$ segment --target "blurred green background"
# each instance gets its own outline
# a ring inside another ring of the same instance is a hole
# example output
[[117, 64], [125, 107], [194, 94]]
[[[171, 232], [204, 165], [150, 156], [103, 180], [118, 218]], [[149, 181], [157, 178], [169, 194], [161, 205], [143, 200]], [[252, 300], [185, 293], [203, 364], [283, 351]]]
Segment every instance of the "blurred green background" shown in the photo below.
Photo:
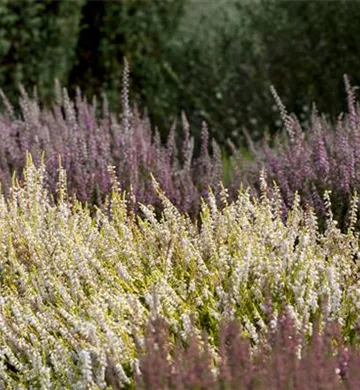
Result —
[[244, 132], [248, 132], [254, 139], [259, 138], [266, 132], [273, 132], [281, 125], [268, 87], [273, 84], [289, 110], [295, 112], [305, 123], [311, 102], [316, 101], [318, 108], [333, 117], [345, 108], [346, 102], [342, 75], [348, 73], [354, 86], [359, 82], [360, 36], [360, 2], [343, 0], [334, 1], [220, 0], [138, 0], [103, 1], [76, 0], [68, 1], [35, 0], [31, 1], [1, 0], [0, 5], [0, 86], [13, 102], [17, 101], [19, 82], [29, 89], [37, 85], [41, 102], [50, 104], [55, 77], [74, 94], [76, 85], [90, 98], [105, 91], [113, 111], [121, 108], [121, 77], [124, 55], [131, 65], [131, 97], [140, 107], [148, 109], [153, 124], [165, 135], [174, 118], [185, 110], [196, 136], [200, 135], [201, 121], [206, 120], [214, 137], [223, 145], [229, 137], [238, 146], [244, 145]]

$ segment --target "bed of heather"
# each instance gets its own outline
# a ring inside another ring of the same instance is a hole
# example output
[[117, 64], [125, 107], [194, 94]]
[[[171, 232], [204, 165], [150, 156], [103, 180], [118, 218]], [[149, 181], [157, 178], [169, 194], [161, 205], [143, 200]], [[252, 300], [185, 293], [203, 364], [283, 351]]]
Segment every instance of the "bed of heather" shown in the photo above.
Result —
[[[169, 131], [166, 143], [162, 143], [158, 132], [152, 130], [149, 120], [136, 109], [130, 109], [127, 86], [128, 82], [128, 68], [124, 72], [123, 111], [120, 116], [109, 112], [106, 97], [99, 105], [95, 98], [90, 105], [78, 90], [75, 102], [69, 98], [67, 90], [56, 83], [56, 100], [51, 109], [42, 109], [38, 103], [36, 93], [32, 99], [24, 89], [20, 88], [21, 96], [19, 102], [20, 114], [16, 112], [4, 94], [0, 93], [6, 110], [0, 117], [0, 129], [3, 140], [0, 146], [0, 180], [6, 193], [10, 187], [14, 171], [21, 175], [25, 162], [26, 152], [30, 152], [35, 162], [39, 163], [44, 152], [45, 162], [48, 171], [47, 184], [52, 194], [56, 196], [57, 171], [59, 167], [59, 156], [68, 176], [68, 188], [70, 193], [76, 193], [77, 199], [98, 205], [102, 204], [111, 187], [108, 166], [113, 166], [122, 189], [131, 190], [138, 201], [158, 207], [158, 199], [151, 184], [151, 173], [155, 176], [168, 197], [181, 211], [188, 212], [194, 217], [200, 212], [201, 197], [207, 196], [210, 187], [217, 189], [222, 178], [222, 165], [220, 148], [213, 139], [210, 143], [207, 126], [203, 123], [201, 149], [195, 156], [194, 149], [194, 139], [190, 133], [190, 126], [184, 113], [182, 117], [182, 130], [175, 123]], [[212, 153], [208, 151], [211, 142]]]
[[349, 79], [344, 77], [348, 97], [348, 112], [334, 125], [313, 109], [309, 126], [302, 127], [296, 117], [288, 114], [275, 90], [274, 94], [284, 125], [284, 135], [273, 140], [250, 143], [253, 155], [246, 159], [235, 148], [226, 165], [219, 147], [203, 124], [200, 144], [197, 149], [184, 113], [180, 127], [175, 122], [164, 143], [145, 115], [130, 107], [127, 90], [128, 70], [125, 66], [122, 114], [109, 113], [105, 97], [100, 108], [95, 99], [90, 105], [78, 90], [75, 102], [57, 85], [57, 97], [52, 109], [40, 107], [35, 93], [33, 99], [21, 88], [20, 111], [14, 109], [3, 93], [4, 112], [0, 116], [2, 139], [0, 146], [0, 388], [21, 389], [307, 389], [358, 389], [360, 385], [360, 259], [358, 205], [360, 153], [359, 111]]
[[329, 198], [326, 193], [327, 226], [324, 232], [319, 232], [315, 212], [303, 209], [297, 196], [285, 222], [282, 217], [279, 189], [275, 188], [269, 197], [266, 182], [262, 178], [262, 195], [259, 200], [251, 199], [248, 190], [240, 190], [235, 202], [229, 202], [226, 188], [220, 191], [220, 207], [212, 194], [202, 203], [199, 221], [194, 222], [171, 203], [154, 179], [152, 184], [163, 206], [162, 216], [157, 219], [153, 206], [140, 205], [141, 215], [136, 215], [134, 208], [120, 189], [113, 170], [109, 168], [112, 188], [104, 207], [91, 214], [89, 207], [69, 197], [67, 190], [66, 170], [58, 169], [57, 201], [46, 191], [47, 173], [44, 163], [37, 169], [28, 155], [22, 183], [14, 180], [7, 197], [2, 196], [0, 202], [1, 279], [0, 322], [0, 380], [3, 388], [33, 388], [110, 389], [131, 388], [162, 389], [214, 388], [243, 389], [288, 388], [357, 388], [359, 381], [358, 331], [360, 308], [360, 291], [358, 279], [358, 235], [356, 231], [357, 198], [353, 197], [351, 205], [351, 222], [346, 232], [341, 232], [333, 219]]
[[207, 0], [136, 0], [104, 1], [0, 0], [0, 390], [360, 390], [360, 148], [359, 59], [360, 1]]
[[202, 198], [207, 199], [211, 188], [219, 204], [220, 183], [225, 179], [231, 201], [236, 198], [240, 185], [249, 186], [251, 195], [258, 197], [260, 193], [260, 172], [264, 169], [269, 186], [275, 181], [280, 190], [284, 218], [293, 204], [295, 193], [299, 193], [303, 207], [313, 207], [323, 230], [325, 223], [326, 209], [323, 195], [328, 191], [333, 207], [333, 213], [341, 229], [345, 230], [349, 224], [351, 199], [355, 192], [360, 192], [360, 113], [354, 90], [348, 78], [344, 77], [348, 101], [347, 113], [339, 115], [337, 122], [333, 123], [317, 110], [314, 105], [307, 125], [301, 125], [296, 117], [288, 114], [276, 91], [272, 89], [284, 126], [284, 132], [271, 139], [254, 142], [248, 139], [250, 157], [231, 145], [232, 153], [225, 159], [215, 139], [209, 136], [207, 125], [203, 123], [202, 129], [192, 129], [201, 136], [197, 148], [185, 113], [182, 114], [180, 124], [175, 122], [168, 132], [165, 142], [161, 139], [157, 129], [153, 129], [147, 115], [130, 106], [128, 95], [128, 70], [126, 66], [123, 79], [123, 111], [119, 114], [109, 112], [106, 97], [99, 103], [95, 98], [90, 105], [78, 89], [75, 101], [70, 100], [66, 89], [56, 84], [56, 99], [51, 108], [41, 108], [36, 93], [31, 98], [24, 89], [20, 88], [19, 110], [15, 110], [1, 91], [4, 110], [0, 116], [0, 128], [2, 136], [0, 147], [0, 179], [4, 193], [8, 195], [14, 171], [20, 176], [25, 166], [26, 152], [30, 152], [36, 164], [40, 163], [43, 153], [47, 173], [47, 188], [55, 199], [59, 157], [68, 177], [67, 187], [70, 193], [91, 206], [101, 206], [112, 188], [108, 167], [112, 166], [122, 189], [132, 193], [138, 202], [154, 205], [157, 215], [161, 210], [161, 204], [152, 184], [151, 174], [155, 176], [165, 194], [179, 211], [188, 213], [194, 219], [198, 218]]
[[272, 89], [284, 126], [285, 135], [279, 135], [273, 140], [268, 139], [255, 143], [248, 139], [252, 152], [252, 161], [245, 160], [236, 150], [232, 157], [234, 169], [233, 183], [235, 189], [241, 182], [248, 184], [258, 195], [260, 190], [259, 171], [264, 168], [267, 174], [268, 183], [276, 182], [279, 187], [283, 200], [284, 213], [292, 205], [296, 191], [300, 194], [304, 206], [308, 205], [314, 208], [323, 227], [326, 210], [324, 199], [324, 191], [331, 191], [330, 197], [332, 201], [334, 214], [342, 230], [349, 224], [351, 199], [353, 194], [360, 191], [360, 111], [356, 101], [354, 88], [350, 84], [349, 78], [345, 75], [344, 82], [348, 100], [348, 110], [346, 114], [341, 113], [334, 124], [327, 120], [323, 114], [319, 113], [314, 104], [307, 126], [301, 126], [295, 115], [289, 115], [276, 91]]

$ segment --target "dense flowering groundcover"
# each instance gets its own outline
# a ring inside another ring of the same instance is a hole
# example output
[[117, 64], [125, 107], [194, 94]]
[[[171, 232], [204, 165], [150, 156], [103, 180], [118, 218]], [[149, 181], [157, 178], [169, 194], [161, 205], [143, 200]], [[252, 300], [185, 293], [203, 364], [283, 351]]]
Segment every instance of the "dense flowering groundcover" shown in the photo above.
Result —
[[[23, 184], [14, 179], [8, 195], [0, 197], [0, 381], [5, 388], [63, 388], [80, 389], [131, 388], [137, 383], [139, 388], [195, 388], [227, 384], [229, 388], [264, 388], [264, 380], [274, 367], [273, 381], [287, 375], [284, 363], [291, 351], [280, 338], [293, 336], [297, 359], [303, 349], [305, 361], [290, 360], [297, 367], [291, 380], [309, 387], [308, 382], [299, 382], [302, 374], [316, 359], [320, 372], [309, 377], [314, 383], [355, 389], [360, 377], [353, 372], [358, 363], [358, 330], [360, 315], [360, 288], [358, 280], [358, 235], [355, 231], [357, 199], [353, 197], [349, 229], [341, 233], [333, 219], [329, 198], [325, 194], [327, 221], [325, 232], [320, 233], [314, 211], [301, 208], [298, 195], [285, 222], [282, 217], [279, 189], [275, 187], [272, 196], [267, 195], [269, 189], [262, 178], [262, 195], [259, 200], [251, 199], [248, 190], [240, 190], [235, 202], [228, 202], [226, 189], [220, 189], [221, 209], [212, 194], [201, 206], [200, 220], [194, 222], [170, 202], [157, 182], [153, 181], [154, 189], [163, 205], [163, 214], [157, 219], [152, 206], [140, 205], [142, 216], [136, 215], [110, 168], [111, 195], [93, 216], [88, 206], [68, 197], [65, 169], [59, 169], [55, 202], [46, 189], [47, 173], [44, 163], [37, 169], [28, 154]], [[148, 370], [157, 360], [165, 382], [161, 386]], [[233, 366], [234, 362], [243, 364], [244, 377]], [[188, 357], [197, 353], [204, 357], [191, 361]], [[202, 372], [200, 384], [194, 376], [198, 369]], [[302, 335], [304, 348], [297, 339], [297, 332]], [[305, 347], [313, 334], [313, 347]], [[234, 320], [240, 326], [241, 332], [234, 330]], [[352, 346], [346, 351], [341, 340]], [[236, 356], [230, 362], [226, 356], [232, 353]], [[326, 329], [339, 329], [329, 335]], [[208, 341], [201, 341], [205, 333]], [[175, 371], [181, 366], [186, 371]], [[288, 321], [293, 325], [282, 325]]]
[[[158, 198], [152, 187], [150, 173], [155, 176], [171, 201], [181, 210], [197, 215], [200, 208], [200, 197], [206, 195], [211, 186], [215, 191], [222, 179], [222, 165], [220, 148], [214, 140], [209, 142], [208, 129], [204, 123], [201, 133], [202, 144], [197, 157], [194, 152], [194, 139], [190, 133], [190, 127], [185, 115], [182, 115], [182, 130], [180, 135], [175, 122], [170, 130], [165, 144], [161, 141], [159, 133], [152, 130], [147, 115], [141, 115], [136, 108], [130, 109], [128, 94], [128, 68], [125, 67], [124, 77], [123, 108], [121, 115], [116, 115], [109, 112], [105, 95], [100, 105], [95, 97], [90, 105], [78, 89], [75, 101], [71, 100], [66, 89], [62, 89], [56, 82], [56, 98], [51, 109], [41, 108], [35, 91], [33, 99], [21, 86], [21, 96], [19, 104], [20, 113], [16, 113], [4, 93], [0, 91], [5, 110], [0, 116], [0, 130], [2, 137], [0, 148], [0, 180], [5, 192], [10, 188], [13, 172], [21, 173], [25, 165], [25, 153], [30, 151], [35, 162], [39, 164], [42, 153], [45, 153], [45, 163], [48, 173], [47, 186], [55, 197], [60, 154], [62, 166], [67, 170], [69, 192], [76, 193], [77, 199], [100, 205], [111, 188], [108, 166], [112, 165], [123, 189], [131, 190], [138, 201], [157, 206]], [[211, 145], [212, 153], [208, 153]]]
[[57, 84], [57, 98], [51, 110], [43, 108], [21, 88], [20, 115], [16, 113], [2, 93], [5, 112], [0, 115], [0, 178], [2, 189], [0, 200], [0, 382], [3, 388], [59, 388], [234, 389], [340, 389], [359, 389], [359, 330], [360, 308], [358, 210], [360, 147], [360, 109], [355, 103], [354, 90], [345, 76], [345, 84], [348, 96], [348, 114], [340, 117], [335, 127], [313, 108], [310, 126], [304, 132], [295, 116], [289, 115], [273, 89], [286, 132], [285, 137], [250, 145], [254, 152], [251, 160], [246, 160], [234, 150], [228, 175], [229, 185], [225, 189], [221, 184], [224, 169], [218, 144], [211, 140], [205, 123], [201, 132], [201, 145], [197, 153], [186, 117], [182, 116], [182, 137], [178, 136], [175, 123], [164, 144], [146, 118], [130, 107], [127, 94], [128, 72], [124, 71], [123, 113], [119, 116], [109, 113], [105, 97], [101, 109], [95, 99], [90, 105], [78, 90], [74, 103]]
[[[169, 343], [168, 329], [166, 323], [160, 319], [152, 320], [146, 338], [145, 354], [141, 355], [139, 363], [141, 374], [136, 374], [136, 386], [140, 389], [252, 389], [262, 390], [327, 389], [357, 389], [360, 384], [359, 366], [360, 362], [358, 350], [352, 347], [345, 347], [342, 343], [336, 324], [327, 323], [322, 333], [315, 329], [311, 340], [305, 344], [301, 333], [294, 331], [293, 321], [285, 314], [279, 320], [276, 327], [270, 328], [267, 340], [260, 342], [254, 350], [248, 340], [241, 336], [239, 327], [235, 320], [221, 325], [218, 347], [219, 360], [215, 369], [209, 350], [209, 345], [205, 336], [201, 341], [192, 335], [185, 346]], [[171, 355], [172, 359], [167, 358]]]
[[210, 140], [208, 130], [205, 123], [201, 131], [201, 146], [196, 149], [185, 114], [182, 115], [182, 130], [175, 122], [168, 134], [166, 142], [162, 141], [158, 132], [153, 130], [146, 115], [141, 115], [136, 108], [131, 110], [128, 97], [129, 73], [125, 66], [123, 100], [123, 111], [119, 116], [109, 112], [105, 96], [100, 105], [95, 98], [90, 105], [78, 89], [75, 101], [70, 99], [66, 90], [56, 85], [56, 98], [51, 109], [40, 107], [36, 94], [31, 98], [21, 87], [20, 113], [16, 113], [2, 92], [1, 94], [5, 109], [0, 116], [0, 129], [2, 136], [0, 147], [0, 178], [4, 193], [8, 194], [14, 170], [20, 175], [25, 165], [25, 153], [30, 151], [36, 164], [39, 164], [43, 151], [48, 174], [46, 186], [56, 198], [56, 185], [60, 154], [62, 166], [67, 170], [69, 193], [76, 193], [78, 199], [93, 205], [101, 205], [112, 189], [108, 165], [112, 166], [122, 189], [132, 192], [138, 202], [154, 205], [157, 212], [162, 207], [151, 183], [151, 173], [155, 176], [165, 194], [180, 211], [189, 212], [194, 219], [199, 215], [202, 197], [207, 197], [211, 187], [219, 203], [220, 183], [224, 178], [225, 172], [230, 199], [236, 199], [238, 188], [242, 183], [251, 187], [251, 195], [260, 196], [260, 170], [265, 169], [269, 185], [275, 180], [281, 192], [285, 217], [294, 200], [295, 193], [299, 192], [303, 205], [312, 205], [324, 226], [325, 207], [324, 198], [325, 191], [330, 191], [334, 214], [342, 229], [346, 229], [349, 223], [351, 197], [355, 191], [360, 192], [360, 112], [355, 100], [355, 91], [345, 75], [345, 83], [348, 99], [348, 113], [340, 116], [335, 126], [314, 108], [309, 125], [304, 129], [294, 115], [289, 115], [273, 88], [273, 93], [287, 133], [272, 140], [265, 139], [257, 144], [250, 141], [251, 157], [246, 159], [234, 146], [230, 164], [224, 165], [219, 147], [214, 139]]
[[269, 183], [275, 180], [279, 187], [286, 210], [291, 206], [296, 192], [300, 193], [303, 204], [312, 205], [322, 221], [325, 214], [325, 205], [323, 196], [326, 191], [331, 191], [331, 197], [334, 213], [342, 229], [348, 225], [350, 216], [349, 212], [352, 195], [355, 191], [360, 192], [360, 109], [356, 102], [354, 89], [350, 84], [349, 78], [345, 74], [344, 78], [348, 101], [348, 113], [339, 115], [337, 122], [334, 126], [324, 115], [320, 115], [314, 104], [308, 126], [301, 126], [297, 118], [293, 115], [289, 115], [276, 92], [273, 88], [273, 94], [278, 106], [284, 124], [285, 136], [279, 136], [274, 140], [265, 139], [257, 143], [252, 143], [249, 139], [253, 155], [252, 161], [246, 161], [236, 150], [232, 158], [237, 171], [233, 179], [235, 189], [241, 182], [246, 183], [255, 189], [260, 189], [259, 176], [259, 171], [265, 167]]

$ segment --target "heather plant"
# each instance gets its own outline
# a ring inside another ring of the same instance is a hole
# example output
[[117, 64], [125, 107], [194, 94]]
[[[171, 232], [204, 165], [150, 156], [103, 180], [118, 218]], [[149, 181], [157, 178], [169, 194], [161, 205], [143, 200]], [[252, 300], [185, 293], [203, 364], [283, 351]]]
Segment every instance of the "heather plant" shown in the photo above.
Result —
[[39, 163], [42, 153], [45, 152], [45, 163], [48, 172], [47, 187], [55, 197], [60, 154], [62, 166], [67, 170], [69, 191], [76, 194], [78, 200], [87, 201], [93, 204], [101, 204], [111, 188], [108, 166], [113, 166], [122, 189], [131, 190], [138, 201], [158, 207], [156, 195], [151, 184], [151, 173], [156, 177], [168, 197], [181, 210], [197, 215], [200, 208], [200, 196], [206, 196], [210, 186], [216, 192], [222, 177], [221, 151], [215, 141], [211, 141], [212, 151], [210, 155], [207, 126], [203, 124], [201, 154], [195, 157], [194, 142], [185, 114], [182, 115], [183, 134], [181, 138], [177, 133], [177, 127], [175, 122], [168, 135], [167, 142], [163, 143], [157, 130], [153, 131], [146, 115], [142, 116], [136, 108], [131, 109], [128, 96], [129, 70], [126, 62], [123, 77], [123, 112], [120, 117], [109, 112], [107, 101], [105, 96], [100, 108], [96, 99], [90, 105], [78, 89], [75, 102], [69, 98], [67, 90], [56, 84], [56, 99], [51, 110], [41, 109], [36, 94], [32, 99], [22, 86], [20, 102], [21, 114], [17, 115], [10, 103], [2, 92], [2, 96], [6, 111], [0, 116], [0, 127], [3, 141], [0, 147], [0, 179], [5, 193], [9, 189], [13, 172], [21, 173], [25, 163], [25, 155], [27, 151], [31, 152], [35, 163]]
[[[324, 115], [320, 115], [314, 104], [310, 117], [309, 125], [304, 127], [294, 115], [289, 115], [274, 88], [272, 89], [284, 126], [284, 132], [273, 139], [266, 138], [260, 142], [249, 141], [252, 152], [252, 159], [246, 161], [240, 154], [235, 152], [233, 159], [234, 177], [233, 188], [234, 192], [241, 181], [254, 188], [254, 193], [260, 194], [260, 184], [258, 172], [264, 168], [266, 172], [269, 183], [276, 182], [279, 187], [285, 207], [285, 211], [290, 208], [297, 191], [300, 195], [304, 205], [309, 205], [315, 209], [324, 227], [325, 221], [326, 207], [324, 199], [324, 191], [329, 191], [335, 217], [338, 221], [342, 229], [346, 229], [352, 217], [350, 212], [353, 193], [359, 193], [360, 141], [359, 116], [359, 109], [355, 99], [355, 89], [350, 84], [348, 77], [344, 76], [346, 90], [348, 97], [348, 112], [339, 116], [336, 124], [332, 124]], [[356, 208], [359, 203], [356, 198]], [[357, 211], [353, 208], [355, 215]]]
[[[317, 322], [321, 332], [327, 321], [336, 321], [345, 342], [357, 345], [360, 308], [357, 255], [359, 240], [352, 228], [343, 233], [337, 228], [329, 206], [326, 232], [320, 234], [313, 210], [302, 210], [297, 194], [285, 224], [282, 219], [279, 191], [275, 188], [276, 197], [270, 197], [264, 179], [261, 199], [252, 201], [248, 190], [240, 189], [236, 202], [228, 203], [226, 189], [220, 191], [222, 208], [217, 208], [215, 196], [211, 193], [201, 207], [200, 222], [193, 222], [188, 215], [180, 212], [164, 194], [157, 182], [152, 183], [164, 207], [161, 217], [157, 219], [152, 205], [140, 205], [142, 216], [133, 214], [133, 207], [119, 187], [113, 168], [109, 168], [112, 186], [111, 196], [105, 201], [105, 210], [98, 209], [92, 217], [89, 207], [76, 200], [67, 190], [66, 170], [59, 168], [56, 200], [46, 189], [47, 173], [44, 162], [37, 170], [29, 156], [22, 180], [14, 180], [7, 197], [0, 196], [0, 283], [2, 292], [0, 302], [0, 382], [11, 388], [124, 388], [132, 386], [132, 375], [147, 366], [139, 361], [140, 353], [152, 339], [145, 338], [148, 321], [160, 316], [168, 323], [170, 339], [192, 346], [190, 355], [202, 357], [190, 361], [179, 346], [178, 360], [184, 355], [189, 364], [185, 370], [200, 372], [199, 380], [207, 384], [207, 363], [219, 361], [218, 341], [222, 321], [238, 320], [243, 336], [249, 339], [253, 348], [260, 346], [271, 328], [280, 326], [281, 313], [286, 310], [296, 330], [301, 330], [305, 337], [310, 337]], [[204, 354], [191, 339], [200, 339], [205, 331], [209, 342]], [[196, 380], [192, 374], [185, 386], [193, 386]], [[157, 359], [163, 359], [167, 350], [160, 349]], [[181, 371], [178, 375], [183, 379], [187, 372]]]
[[265, 390], [325, 389], [329, 390], [358, 389], [360, 384], [359, 365], [360, 361], [359, 350], [351, 346], [345, 346], [341, 338], [337, 324], [329, 321], [322, 332], [316, 329], [310, 339], [306, 341], [303, 334], [295, 329], [293, 322], [285, 312], [279, 318], [278, 324], [269, 330], [266, 338], [254, 350], [247, 338], [241, 336], [241, 330], [236, 321], [227, 321], [222, 323], [218, 344], [219, 357], [215, 364], [209, 357], [209, 344], [206, 338], [191, 337], [186, 345], [172, 342], [166, 322], [160, 318], [151, 321], [146, 335], [145, 350], [138, 361], [141, 374], [136, 376], [137, 389], [208, 389]]

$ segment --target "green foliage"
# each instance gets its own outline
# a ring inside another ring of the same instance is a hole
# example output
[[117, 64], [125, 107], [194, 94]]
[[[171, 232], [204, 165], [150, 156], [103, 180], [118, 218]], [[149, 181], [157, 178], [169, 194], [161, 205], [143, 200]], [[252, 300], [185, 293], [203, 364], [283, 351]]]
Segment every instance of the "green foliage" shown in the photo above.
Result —
[[44, 1], [20, 2], [5, 0], [0, 3], [0, 54], [3, 62], [0, 68], [0, 84], [3, 89], [11, 85], [7, 95], [13, 98], [16, 85], [20, 82], [28, 86], [38, 85], [41, 95], [48, 101], [55, 76], [72, 90], [78, 85], [89, 96], [106, 91], [113, 110], [121, 105], [121, 74], [124, 55], [128, 58], [132, 70], [131, 84], [132, 96], [138, 104], [149, 109], [152, 121], [163, 132], [167, 130], [174, 117], [184, 110], [200, 135], [200, 125], [203, 120], [207, 122], [213, 135], [223, 144], [229, 137], [238, 144], [245, 139], [242, 133], [247, 132], [257, 139], [267, 132], [276, 130], [274, 104], [268, 87], [273, 83], [289, 109], [302, 116], [303, 122], [308, 118], [305, 112], [314, 100], [321, 110], [332, 117], [343, 109], [339, 96], [343, 91], [340, 77], [347, 72], [357, 85], [360, 78], [356, 75], [359, 50], [356, 39], [359, 33], [360, 2], [331, 1], [225, 0], [210, 2], [205, 8], [198, 0], [159, 0], [155, 1], [135, 0], [109, 1]]
[[[20, 83], [30, 86], [37, 85], [43, 98], [47, 99], [52, 94], [54, 79], [57, 78], [66, 84], [69, 72], [73, 65], [75, 58], [75, 53], [80, 25], [81, 10], [84, 0], [78, 0], [70, 2], [64, 1], [55, 2], [50, 0], [25, 2], [5, 0], [0, 3], [0, 56], [2, 60], [0, 67], [0, 84], [10, 98], [14, 97], [16, 86]], [[7, 90], [8, 85], [15, 89]]]
[[150, 113], [153, 112], [157, 122], [161, 123], [162, 118], [166, 117], [171, 108], [175, 87], [169, 79], [165, 71], [169, 42], [176, 31], [186, 3], [184, 0], [146, 1], [127, 0], [120, 3], [110, 2], [106, 4], [103, 28], [104, 38], [101, 43], [101, 50], [107, 76], [107, 84], [114, 93], [119, 91], [122, 60], [122, 55], [126, 56], [130, 63], [134, 80], [134, 92], [139, 100], [148, 107]]
[[266, 70], [262, 63], [257, 61], [261, 51], [261, 44], [256, 30], [251, 28], [248, 12], [248, 4], [244, 2], [236, 2], [222, 1], [204, 10], [201, 4], [193, 1], [189, 7], [177, 34], [173, 41], [169, 68], [179, 87], [179, 94], [176, 104], [177, 108], [187, 112], [194, 123], [198, 124], [203, 120], [208, 122], [217, 139], [224, 143], [228, 137], [238, 140], [241, 130], [251, 122], [254, 129], [258, 122], [258, 117], [266, 111], [259, 112], [258, 108], [264, 101], [264, 94], [268, 89], [266, 77]]
[[359, 55], [359, 46], [356, 41], [359, 32], [360, 3], [348, 1], [286, 1], [270, 0], [248, 1], [236, 0], [232, 1], [222, 0], [205, 9], [200, 2], [192, 1], [187, 9], [187, 13], [172, 44], [172, 55], [170, 59], [171, 71], [178, 81], [179, 93], [175, 106], [186, 111], [192, 123], [206, 120], [218, 140], [223, 142], [229, 137], [238, 142], [243, 138], [244, 129], [254, 137], [262, 136], [267, 127], [274, 131], [276, 117], [272, 109], [274, 102], [268, 90], [273, 83], [289, 110], [301, 115], [303, 120], [307, 120], [306, 110], [315, 100], [322, 112], [327, 112], [332, 117], [343, 109], [339, 95], [343, 94], [342, 75], [348, 72], [354, 79], [355, 85], [359, 81], [357, 66]]
[[265, 51], [259, 59], [267, 69], [269, 79], [275, 86], [278, 92], [284, 99], [287, 107], [299, 113], [303, 105], [310, 105], [314, 100], [319, 108], [333, 117], [345, 108], [341, 105], [346, 99], [339, 99], [339, 95], [344, 93], [342, 81], [342, 74], [349, 73], [358, 84], [357, 68], [359, 49], [356, 38], [360, 32], [360, 27], [357, 22], [360, 16], [360, 3], [349, 1], [291, 1], [286, 2], [277, 0], [267, 1], [261, 0], [259, 9], [251, 12], [252, 28], [259, 31]]
[[121, 78], [124, 55], [130, 62], [132, 77], [131, 91], [136, 101], [150, 110], [158, 125], [169, 124], [164, 119], [169, 112], [175, 112], [170, 109], [176, 95], [176, 87], [165, 71], [169, 43], [172, 36], [175, 32], [182, 15], [187, 0], [144, 1], [134, 0], [126, 0], [115, 2], [88, 2], [84, 8], [84, 19], [88, 21], [89, 25], [85, 26], [80, 37], [80, 44], [78, 50], [79, 64], [73, 71], [72, 83], [80, 86], [84, 90], [93, 94], [98, 94], [105, 90], [112, 107], [118, 107], [121, 103]]

